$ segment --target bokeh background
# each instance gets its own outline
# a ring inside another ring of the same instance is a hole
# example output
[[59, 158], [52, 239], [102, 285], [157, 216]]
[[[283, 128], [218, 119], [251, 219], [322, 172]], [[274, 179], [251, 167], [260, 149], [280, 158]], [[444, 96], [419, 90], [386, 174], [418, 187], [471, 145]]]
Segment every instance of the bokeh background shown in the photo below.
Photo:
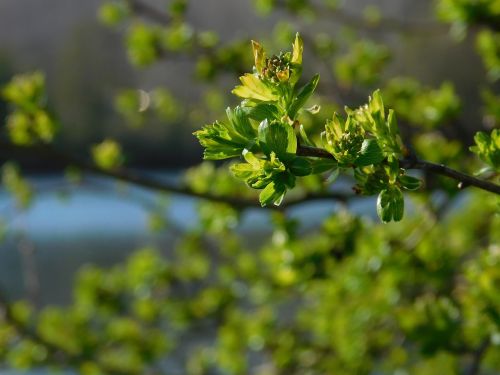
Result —
[[[100, 1], [54, 0], [41, 2], [34, 0], [5, 0], [0, 3], [0, 82], [6, 83], [13, 74], [38, 70], [45, 73], [50, 107], [59, 118], [62, 129], [58, 143], [65, 150], [86, 156], [90, 147], [108, 137], [116, 138], [123, 147], [128, 166], [167, 174], [175, 180], [182, 169], [200, 163], [202, 150], [192, 132], [221, 116], [225, 107], [237, 101], [226, 94], [238, 82], [235, 71], [223, 72], [209, 81], [200, 81], [196, 73], [196, 60], [187, 56], [169, 56], [150, 66], [137, 69], [128, 58], [124, 40], [125, 26], [108, 27], [99, 20]], [[23, 166], [40, 193], [33, 206], [25, 211], [19, 211], [7, 193], [1, 193], [1, 204], [9, 238], [0, 246], [0, 280], [12, 296], [21, 297], [34, 292], [41, 302], [68, 302], [73, 272], [83, 263], [111, 264], [124, 258], [128, 252], [145, 243], [161, 243], [165, 246], [173, 239], [168, 235], [151, 234], [148, 225], [149, 215], [141, 199], [154, 204], [157, 198], [145, 190], [127, 187], [116, 187], [113, 181], [91, 177], [78, 189], [65, 187], [61, 163], [28, 156], [21, 156]], [[319, 33], [335, 37], [335, 47], [342, 55], [342, 40], [372, 39], [378, 43], [387, 43], [391, 56], [380, 73], [384, 77], [411, 76], [434, 88], [446, 81], [452, 82], [462, 101], [460, 120], [466, 131], [464, 136], [470, 144], [471, 135], [478, 127], [480, 100], [478, 87], [486, 82], [484, 67], [476, 53], [473, 38], [456, 41], [443, 24], [437, 32], [424, 26], [414, 32], [400, 33], [377, 28], [348, 28], [343, 19], [328, 15], [316, 20], [306, 14], [291, 15], [285, 10], [264, 14], [249, 0], [208, 0], [189, 4], [185, 18], [194, 29], [215, 31], [223, 42], [237, 42], [249, 46], [242, 56], [251, 65], [250, 39], [269, 40], [274, 36], [306, 29], [313, 35]], [[119, 113], [116, 97], [125, 90], [152, 90], [164, 88], [169, 94], [165, 116], [150, 116], [139, 127]], [[376, 3], [381, 14], [402, 24], [436, 24], [433, 1], [387, 0]], [[333, 63], [322, 64], [312, 57], [304, 59], [306, 72], [311, 73], [318, 69], [325, 74], [321, 84], [325, 90], [346, 91], [342, 105], [356, 106], [371, 88], [343, 89], [335, 78]], [[190, 226], [196, 220], [195, 203], [191, 198], [172, 196], [167, 214], [180, 226]], [[343, 4], [346, 12], [362, 18], [373, 2], [351, 0]], [[153, 1], [149, 3], [161, 9], [165, 4]], [[280, 44], [287, 49], [289, 42], [285, 41]]]
[[[344, 13], [331, 12], [316, 17], [307, 11], [291, 11], [287, 8], [266, 12], [266, 1], [236, 0], [214, 0], [190, 1], [183, 19], [194, 30], [207, 30], [206, 38], [214, 37], [232, 46], [222, 61], [235, 60], [235, 66], [209, 67], [194, 54], [180, 52], [167, 54], [152, 64], [135, 63], [127, 25], [105, 25], [100, 0], [1, 0], [0, 5], [0, 85], [7, 83], [14, 74], [41, 70], [46, 76], [49, 109], [57, 116], [61, 129], [56, 143], [61, 149], [88, 158], [92, 146], [108, 138], [116, 139], [121, 145], [127, 166], [175, 183], [182, 181], [182, 172], [200, 163], [203, 151], [192, 132], [222, 116], [225, 108], [238, 100], [226, 94], [237, 84], [238, 73], [252, 65], [250, 39], [260, 40], [268, 47], [275, 50], [288, 48], [296, 31], [315, 36], [315, 51], [306, 50], [304, 66], [306, 78], [318, 70], [322, 76], [319, 92], [331, 105], [324, 105], [326, 111], [362, 104], [373, 89], [398, 76], [411, 76], [430, 88], [438, 88], [445, 82], [453, 86], [460, 103], [444, 131], [447, 136], [470, 146], [474, 132], [490, 127], [479, 111], [484, 107], [480, 89], [490, 83], [487, 70], [478, 54], [475, 36], [460, 28], [438, 23], [434, 0], [339, 1]], [[38, 306], [49, 304], [68, 304], [71, 300], [71, 287], [75, 273], [83, 264], [112, 265], [125, 259], [133, 250], [145, 246], [158, 247], [167, 255], [182, 233], [196, 228], [199, 218], [196, 199], [179, 195], [161, 196], [154, 192], [90, 174], [76, 185], [64, 178], [64, 163], [19, 153], [16, 159], [36, 192], [36, 198], [27, 209], [20, 209], [10, 194], [0, 188], [0, 213], [4, 238], [0, 246], [0, 283], [10, 299], [26, 298]], [[349, 55], [352, 44], [367, 40], [386, 47], [373, 50], [376, 79], [372, 82], [360, 82], [336, 68], [336, 60]], [[271, 234], [269, 213], [250, 208], [236, 229], [253, 245]], [[340, 208], [334, 203], [315, 203], [292, 210], [291, 217], [304, 219], [304, 232], [318, 225], [326, 217]], [[373, 198], [361, 198], [349, 204], [352, 211], [369, 218], [375, 218]], [[161, 105], [140, 112], [141, 101], [155, 96], [161, 98]], [[168, 8], [164, 1], [146, 1], [149, 5], [163, 11]], [[402, 119], [403, 132], [410, 135], [417, 130]], [[0, 163], [12, 158], [12, 154], [0, 148]], [[0, 101], [0, 119], [7, 115], [7, 105]], [[391, 21], [385, 27], [376, 21], [380, 15]], [[340, 181], [340, 189], [349, 190], [348, 184]]]

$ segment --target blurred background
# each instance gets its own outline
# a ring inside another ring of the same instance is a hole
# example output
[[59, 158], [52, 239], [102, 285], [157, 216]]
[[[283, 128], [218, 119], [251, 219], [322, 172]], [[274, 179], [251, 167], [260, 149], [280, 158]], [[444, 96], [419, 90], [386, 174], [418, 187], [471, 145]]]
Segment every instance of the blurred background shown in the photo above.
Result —
[[[361, 105], [375, 88], [381, 88], [388, 106], [399, 109], [401, 126], [406, 137], [413, 140], [418, 151], [432, 156], [432, 148], [449, 147], [449, 159], [459, 168], [469, 169], [453, 158], [467, 150], [476, 131], [497, 126], [483, 110], [489, 106], [498, 108], [498, 79], [478, 53], [477, 29], [459, 23], [445, 23], [447, 17], [433, 0], [266, 1], [261, 0], [147, 1], [129, 1], [129, 10], [97, 0], [1, 0], [0, 5], [0, 86], [5, 84], [16, 74], [37, 71], [46, 74], [47, 110], [56, 116], [59, 129], [55, 145], [63, 151], [90, 160], [93, 146], [111, 138], [121, 145], [123, 160], [128, 167], [174, 184], [193, 183], [183, 172], [200, 164], [203, 150], [192, 133], [205, 124], [223, 118], [225, 108], [239, 101], [227, 93], [238, 83], [238, 76], [253, 66], [250, 39], [262, 41], [268, 50], [277, 51], [290, 48], [295, 32], [302, 32], [306, 45], [303, 76], [307, 79], [319, 71], [321, 79], [315, 101], [322, 105], [321, 119], [305, 118], [304, 123], [312, 131], [335, 110]], [[68, 178], [64, 160], [4, 149], [0, 149], [0, 163], [14, 159], [31, 185], [35, 199], [23, 209], [3, 186], [0, 190], [0, 212], [3, 241], [0, 245], [0, 283], [9, 299], [26, 298], [39, 307], [49, 303], [68, 304], [71, 300], [71, 287], [76, 271], [85, 264], [109, 266], [124, 260], [135, 249], [150, 245], [168, 254], [182, 235], [199, 227], [199, 200], [181, 195], [163, 195], [150, 190], [90, 174], [79, 175], [77, 183]], [[243, 235], [250, 247], [273, 234], [269, 226], [272, 220], [267, 212], [254, 208], [244, 212], [234, 230]], [[330, 202], [307, 204], [291, 211], [290, 218], [305, 218], [302, 231], [316, 227], [341, 206]], [[374, 218], [374, 199], [360, 198], [349, 203], [349, 208], [363, 217]], [[444, 138], [415, 138], [422, 128], [432, 133], [439, 126]], [[0, 100], [0, 117], [4, 125], [9, 106]], [[338, 190], [349, 191], [349, 183], [340, 180]]]
[[[183, 169], [200, 163], [202, 150], [192, 133], [206, 123], [222, 118], [225, 107], [236, 102], [236, 98], [226, 95], [237, 82], [238, 73], [252, 65], [249, 39], [261, 40], [275, 50], [288, 48], [295, 32], [305, 30], [317, 49], [306, 51], [304, 77], [319, 70], [322, 74], [320, 89], [336, 108], [362, 104], [372, 88], [392, 77], [411, 76], [430, 87], [438, 87], [445, 82], [451, 83], [461, 100], [461, 112], [453, 124], [463, 123], [463, 133], [447, 130], [470, 144], [473, 132], [481, 126], [478, 110], [481, 106], [478, 88], [486, 82], [485, 70], [475, 50], [473, 37], [453, 38], [446, 25], [437, 24], [433, 1], [349, 1], [342, 4], [342, 12], [316, 17], [306, 9], [281, 7], [267, 12], [265, 2], [210, 0], [188, 3], [180, 26], [174, 31], [181, 42], [189, 39], [194, 32], [204, 31], [206, 39], [213, 38], [228, 45], [220, 60], [231, 59], [233, 66], [205, 67], [190, 52], [183, 54], [182, 46], [157, 61], [140, 61], [141, 57], [134, 59], [133, 35], [126, 25], [106, 26], [101, 1], [54, 0], [42, 2], [34, 0], [5, 0], [0, 3], [0, 83], [6, 83], [14, 74], [35, 71], [45, 72], [50, 110], [58, 116], [61, 129], [57, 142], [60, 147], [75, 154], [89, 155], [89, 147], [109, 137], [117, 139], [123, 147], [127, 165], [168, 175], [175, 180]], [[0, 281], [14, 297], [26, 296], [31, 283], [41, 301], [66, 302], [70, 292], [67, 287], [75, 270], [84, 262], [110, 264], [124, 258], [129, 251], [145, 243], [170, 243], [171, 237], [151, 233], [148, 229], [148, 213], [140, 199], [155, 204], [157, 197], [147, 190], [125, 187], [115, 188], [114, 181], [90, 177], [78, 188], [65, 186], [62, 164], [56, 159], [41, 160], [38, 156], [22, 155], [20, 159], [24, 170], [36, 186], [38, 197], [29, 210], [18, 210], [11, 198], [4, 192], [1, 196], [4, 224], [8, 229], [8, 238], [0, 247]], [[342, 73], [336, 66], [336, 58], [350, 58], [348, 44], [371, 42], [353, 63], [373, 70], [365, 80]], [[183, 227], [193, 222], [196, 216], [194, 199], [172, 196], [167, 214]], [[162, 89], [161, 106], [138, 113], [140, 91], [151, 92]], [[153, 1], [146, 3], [166, 13], [171, 5]], [[393, 22], [386, 28], [377, 26], [381, 14]], [[34, 273], [37, 280], [29, 280], [26, 274]], [[150, 24], [146, 21], [137, 21], [135, 25]], [[1, 107], [5, 117], [6, 104]]]

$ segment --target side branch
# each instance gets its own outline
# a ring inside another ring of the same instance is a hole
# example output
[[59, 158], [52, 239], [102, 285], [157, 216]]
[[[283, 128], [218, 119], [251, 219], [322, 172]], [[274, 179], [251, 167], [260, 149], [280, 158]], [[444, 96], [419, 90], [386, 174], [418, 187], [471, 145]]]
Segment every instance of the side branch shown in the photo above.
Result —
[[409, 160], [405, 159], [400, 161], [400, 165], [404, 168], [411, 169], [418, 169], [445, 176], [457, 180], [460, 188], [468, 186], [473, 186], [500, 195], [500, 186], [491, 182], [474, 177], [448, 167], [442, 164], [438, 164], [423, 160]]
[[[422, 170], [454, 179], [459, 182], [461, 188], [468, 186], [474, 186], [483, 190], [491, 192], [500, 195], [500, 185], [484, 180], [472, 176], [446, 166], [442, 164], [438, 164], [415, 158], [400, 159], [401, 168]], [[297, 155], [302, 156], [334, 159], [333, 155], [332, 155], [324, 149], [300, 145], [297, 151]]]
[[[10, 143], [2, 143], [1, 145], [3, 150], [9, 150], [13, 152], [34, 152], [38, 155], [54, 161], [61, 162], [66, 166], [74, 166], [84, 171], [105, 177], [128, 183], [155, 191], [182, 195], [230, 205], [236, 209], [257, 208], [262, 209], [261, 205], [257, 201], [257, 199], [231, 196], [217, 195], [210, 192], [202, 192], [196, 191], [189, 187], [170, 183], [126, 168], [106, 169], [100, 167], [90, 162], [59, 150], [49, 145], [21, 146], [17, 146]], [[308, 193], [288, 200], [279, 207], [273, 206], [267, 206], [263, 208], [281, 210], [304, 203], [317, 200], [333, 200], [341, 202], [346, 202], [355, 195], [332, 192], [322, 192], [320, 193]]]

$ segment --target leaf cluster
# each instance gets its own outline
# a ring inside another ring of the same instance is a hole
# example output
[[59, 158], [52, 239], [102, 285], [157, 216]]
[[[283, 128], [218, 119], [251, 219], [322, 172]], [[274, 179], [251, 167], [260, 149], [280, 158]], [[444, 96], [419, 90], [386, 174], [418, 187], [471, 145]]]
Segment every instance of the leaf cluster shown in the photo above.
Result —
[[400, 168], [398, 160], [404, 151], [395, 117], [394, 111], [390, 110], [386, 114], [380, 91], [375, 91], [368, 104], [354, 110], [346, 108], [347, 116], [346, 120], [337, 114], [325, 124], [321, 143], [330, 159], [326, 161], [322, 158], [301, 156], [304, 148], [318, 148], [299, 121], [304, 112], [317, 113], [320, 107], [314, 106], [308, 109], [306, 105], [318, 85], [319, 74], [302, 86], [298, 85], [302, 70], [303, 41], [297, 33], [292, 51], [269, 57], [259, 43], [253, 41], [254, 71], [240, 77], [241, 84], [232, 91], [243, 100], [236, 108], [227, 110], [228, 121], [213, 123], [194, 133], [205, 150], [205, 159], [222, 159], [243, 157], [244, 162], [231, 166], [232, 173], [252, 188], [261, 189], [260, 202], [264, 205], [281, 203], [287, 191], [295, 186], [296, 178], [326, 172], [337, 174], [341, 171], [353, 170], [358, 183], [356, 191], [366, 194], [379, 194], [378, 214], [384, 222], [401, 219], [404, 205], [404, 199], [400, 189], [415, 190], [420, 185], [417, 179], [406, 175], [404, 170]]

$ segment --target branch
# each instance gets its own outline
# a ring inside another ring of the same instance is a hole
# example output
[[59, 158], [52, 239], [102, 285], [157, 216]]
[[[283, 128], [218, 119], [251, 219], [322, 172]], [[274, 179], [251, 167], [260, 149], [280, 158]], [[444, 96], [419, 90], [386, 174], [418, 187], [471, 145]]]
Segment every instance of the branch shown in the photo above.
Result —
[[[407, 169], [414, 169], [427, 171], [439, 175], [445, 176], [454, 179], [459, 182], [459, 187], [474, 186], [483, 190], [491, 192], [500, 195], [500, 185], [474, 177], [453, 169], [442, 164], [438, 164], [416, 158], [408, 158], [400, 160], [400, 167]], [[297, 151], [297, 155], [301, 156], [316, 157], [334, 159], [333, 155], [323, 149], [319, 148], [300, 145]]]
[[140, 0], [127, 0], [128, 5], [131, 11], [135, 14], [143, 17], [155, 22], [162, 24], [167, 24], [171, 22], [171, 18], [168, 14], [161, 11]]
[[438, 164], [423, 160], [415, 159], [417, 160], [411, 160], [406, 159], [400, 160], [400, 164], [403, 168], [410, 169], [418, 169], [431, 172], [432, 173], [445, 176], [457, 180], [459, 183], [459, 188], [463, 188], [469, 186], [474, 186], [483, 190], [491, 192], [500, 195], [500, 185], [474, 177], [448, 167], [442, 164]]
[[[389, 17], [384, 17], [375, 23], [368, 22], [365, 18], [338, 8], [334, 8], [318, 4], [314, 4], [314, 13], [318, 16], [323, 16], [342, 24], [360, 30], [368, 32], [390, 33], [411, 34], [417, 36], [427, 36], [444, 34], [448, 31], [449, 27], [435, 22], [411, 21], [411, 22]], [[287, 0], [278, 0], [274, 3], [283, 9], [288, 10], [287, 4]]]
[[[109, 169], [105, 169], [85, 160], [59, 150], [49, 145], [18, 146], [7, 142], [0, 145], [3, 150], [21, 152], [34, 151], [36, 155], [62, 163], [66, 166], [73, 166], [85, 171], [106, 177], [111, 178], [145, 188], [161, 192], [171, 193], [227, 204], [237, 209], [258, 208], [262, 208], [256, 199], [239, 197], [218, 195], [208, 192], [202, 192], [196, 191], [187, 186], [182, 186], [151, 177], [126, 168]], [[299, 197], [287, 200], [280, 207], [272, 206], [266, 206], [265, 209], [280, 210], [304, 203], [317, 200], [335, 200], [341, 202], [346, 202], [355, 195], [331, 192], [323, 192], [321, 193], [307, 193]]]
[[475, 375], [479, 374], [482, 359], [490, 344], [490, 340], [489, 339], [485, 339], [480, 345], [472, 354], [473, 355], [471, 363], [469, 367], [468, 368], [464, 370], [463, 375]]

